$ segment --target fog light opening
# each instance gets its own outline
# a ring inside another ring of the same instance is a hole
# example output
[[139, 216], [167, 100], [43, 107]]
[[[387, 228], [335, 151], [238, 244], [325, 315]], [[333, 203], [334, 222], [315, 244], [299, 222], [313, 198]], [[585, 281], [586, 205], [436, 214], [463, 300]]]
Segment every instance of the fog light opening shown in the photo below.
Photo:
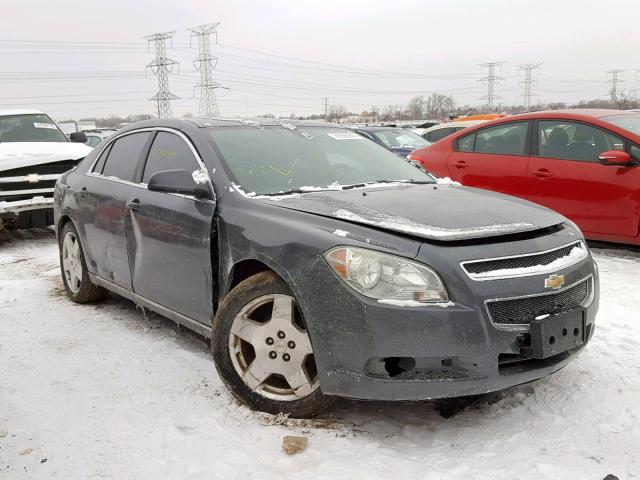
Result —
[[416, 362], [414, 358], [410, 357], [387, 357], [383, 359], [384, 363], [384, 368], [388, 375], [392, 378], [404, 373], [409, 372], [415, 368]]

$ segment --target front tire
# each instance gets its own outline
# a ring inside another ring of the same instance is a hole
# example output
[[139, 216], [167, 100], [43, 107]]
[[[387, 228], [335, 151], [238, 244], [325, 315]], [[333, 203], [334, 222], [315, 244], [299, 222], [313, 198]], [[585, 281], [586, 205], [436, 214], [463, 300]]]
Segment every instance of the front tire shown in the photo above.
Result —
[[108, 293], [106, 289], [93, 284], [90, 280], [82, 247], [76, 230], [72, 223], [68, 222], [63, 226], [59, 239], [60, 264], [63, 282], [68, 297], [73, 301], [77, 303], [84, 303], [95, 302], [104, 299]]
[[236, 398], [253, 409], [273, 414], [281, 413], [300, 418], [309, 417], [328, 407], [334, 399], [323, 394], [320, 389], [313, 348], [301, 314], [295, 299], [287, 285], [274, 272], [261, 272], [241, 282], [223, 300], [214, 319], [212, 344], [213, 356], [219, 374], [227, 387]]

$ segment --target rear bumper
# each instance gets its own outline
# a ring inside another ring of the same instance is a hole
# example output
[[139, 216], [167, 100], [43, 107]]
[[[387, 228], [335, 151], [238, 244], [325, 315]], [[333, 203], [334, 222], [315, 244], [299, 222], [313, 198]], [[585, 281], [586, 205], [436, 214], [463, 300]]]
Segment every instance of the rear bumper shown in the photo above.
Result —
[[16, 228], [34, 228], [46, 226], [53, 224], [53, 206], [54, 198], [38, 196], [30, 199], [13, 201], [0, 201], [0, 229], [4, 225], [10, 225]]

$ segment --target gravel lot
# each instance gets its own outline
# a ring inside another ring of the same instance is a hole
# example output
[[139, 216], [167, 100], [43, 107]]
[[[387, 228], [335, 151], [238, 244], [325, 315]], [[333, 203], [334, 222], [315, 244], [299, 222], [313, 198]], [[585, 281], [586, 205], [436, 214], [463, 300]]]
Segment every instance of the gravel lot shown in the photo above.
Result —
[[[115, 296], [101, 305], [79, 306], [67, 301], [60, 281], [55, 240], [51, 230], [0, 234], [0, 244], [0, 478], [121, 479], [226, 479], [341, 478], [534, 479], [602, 479], [609, 473], [625, 479], [640, 476], [640, 354], [640, 253], [636, 250], [595, 248], [602, 279], [602, 303], [594, 340], [578, 359], [552, 377], [492, 395], [450, 419], [442, 418], [433, 402], [393, 403], [341, 401], [320, 420], [294, 421], [251, 412], [235, 402], [223, 387], [212, 362], [206, 342], [157, 315], [144, 315], [131, 303]], [[287, 434], [310, 437], [306, 451], [289, 457], [282, 452], [282, 438]]]

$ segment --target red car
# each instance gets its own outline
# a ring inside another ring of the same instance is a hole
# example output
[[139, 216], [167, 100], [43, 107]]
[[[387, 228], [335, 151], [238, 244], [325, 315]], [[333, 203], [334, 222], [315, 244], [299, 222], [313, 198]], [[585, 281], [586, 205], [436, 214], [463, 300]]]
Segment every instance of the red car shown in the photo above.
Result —
[[413, 151], [409, 158], [420, 162], [428, 170], [441, 177], [449, 177], [466, 185], [497, 191], [526, 199], [557, 211], [574, 221], [589, 239], [609, 241], [640, 245], [640, 113], [616, 110], [595, 110], [585, 109], [529, 113], [503, 118], [466, 129], [445, 138], [428, 147]]

